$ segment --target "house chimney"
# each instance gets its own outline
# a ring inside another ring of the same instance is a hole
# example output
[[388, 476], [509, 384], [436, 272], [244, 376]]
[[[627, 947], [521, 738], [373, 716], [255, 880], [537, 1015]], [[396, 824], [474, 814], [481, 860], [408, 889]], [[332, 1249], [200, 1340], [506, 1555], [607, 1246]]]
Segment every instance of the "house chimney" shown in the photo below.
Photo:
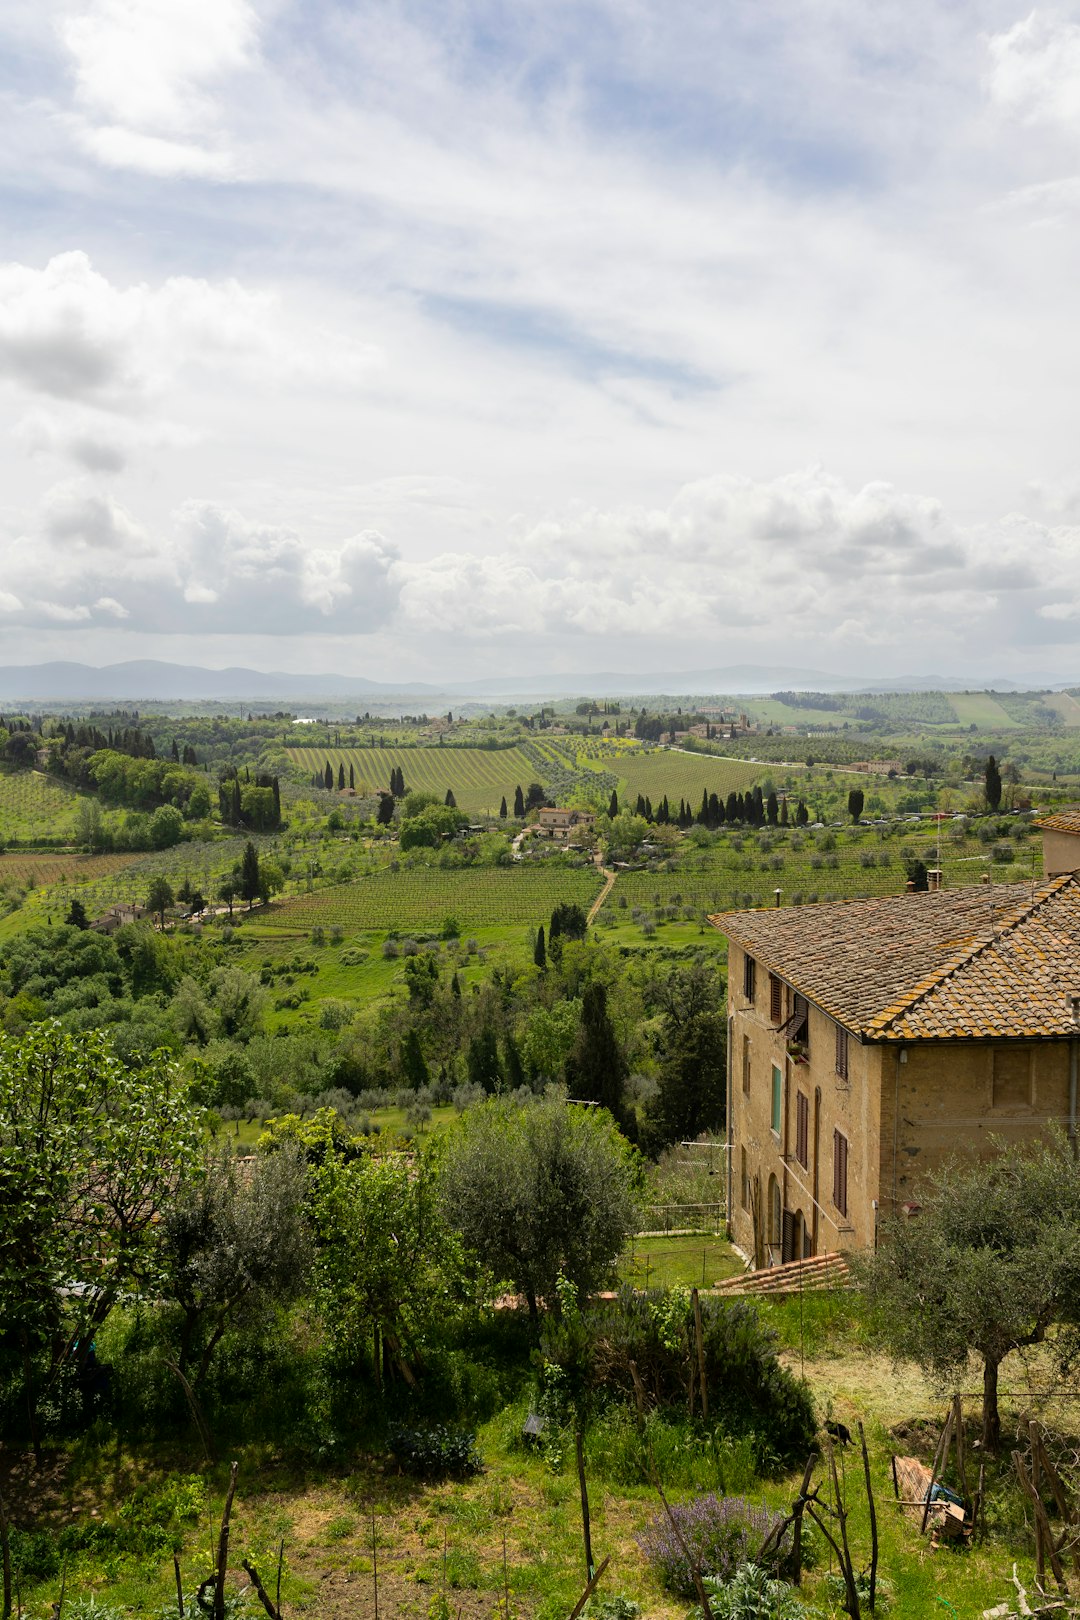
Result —
[[939, 868], [928, 869], [927, 877], [928, 879], [928, 889], [932, 892], [936, 892], [944, 888], [943, 871]]
[[775, 907], [779, 908], [781, 904], [782, 889], [779, 887], [774, 888]]
[[989, 872], [983, 872], [981, 879], [982, 884], [987, 885], [991, 883], [991, 876]]
[[908, 880], [906, 884], [906, 892], [910, 894], [915, 892], [915, 884], [913, 880]]

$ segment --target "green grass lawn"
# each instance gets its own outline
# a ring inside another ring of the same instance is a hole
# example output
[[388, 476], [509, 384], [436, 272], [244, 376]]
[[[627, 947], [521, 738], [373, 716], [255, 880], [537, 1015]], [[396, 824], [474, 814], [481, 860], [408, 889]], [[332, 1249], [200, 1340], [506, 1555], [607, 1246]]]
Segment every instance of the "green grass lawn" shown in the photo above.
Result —
[[742, 1261], [725, 1238], [706, 1234], [695, 1234], [686, 1236], [636, 1237], [619, 1266], [620, 1280], [638, 1288], [675, 1287], [710, 1287], [727, 1277], [740, 1273], [745, 1269]]

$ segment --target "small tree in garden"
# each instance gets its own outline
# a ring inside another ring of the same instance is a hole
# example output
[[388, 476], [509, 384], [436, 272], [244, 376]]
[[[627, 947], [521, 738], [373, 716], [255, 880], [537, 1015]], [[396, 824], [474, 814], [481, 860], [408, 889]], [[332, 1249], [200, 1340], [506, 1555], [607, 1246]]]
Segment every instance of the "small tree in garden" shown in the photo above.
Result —
[[987, 758], [984, 774], [984, 788], [987, 805], [991, 811], [996, 811], [1000, 806], [1002, 794], [1002, 777], [995, 758], [992, 754]]
[[[1061, 1134], [1025, 1147], [999, 1147], [998, 1157], [980, 1163], [958, 1162], [929, 1179], [917, 1216], [884, 1222], [878, 1251], [858, 1263], [871, 1301], [878, 1309], [878, 1333], [893, 1355], [918, 1362], [943, 1380], [958, 1379], [973, 1353], [982, 1363], [984, 1447], [995, 1454], [1000, 1445], [999, 1366], [1012, 1351], [1043, 1342], [1055, 1323], [1080, 1328], [1080, 1167]], [[1074, 1345], [1075, 1331], [1057, 1344], [1063, 1354]]]
[[852, 821], [857, 824], [860, 819], [865, 805], [865, 796], [862, 789], [856, 788], [849, 791], [847, 805]]
[[147, 904], [148, 910], [158, 915], [160, 927], [164, 928], [166, 910], [174, 903], [174, 896], [172, 888], [167, 879], [161, 874], [152, 879], [148, 893]]

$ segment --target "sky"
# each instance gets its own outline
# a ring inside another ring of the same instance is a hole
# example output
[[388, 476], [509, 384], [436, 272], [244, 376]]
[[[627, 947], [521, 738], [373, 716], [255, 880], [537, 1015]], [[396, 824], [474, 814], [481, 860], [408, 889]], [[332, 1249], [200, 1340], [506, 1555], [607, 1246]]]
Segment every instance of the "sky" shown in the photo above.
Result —
[[6, 0], [0, 32], [0, 663], [151, 658], [402, 680], [777, 664], [859, 675], [926, 674], [1080, 681], [1080, 292], [1080, 5], [1026, 10], [1004, 0], [712, 0]]

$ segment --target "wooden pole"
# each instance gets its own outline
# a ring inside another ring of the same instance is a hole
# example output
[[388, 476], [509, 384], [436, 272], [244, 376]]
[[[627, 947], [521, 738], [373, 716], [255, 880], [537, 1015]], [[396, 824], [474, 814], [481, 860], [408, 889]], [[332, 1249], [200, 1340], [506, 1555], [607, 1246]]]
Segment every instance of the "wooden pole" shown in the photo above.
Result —
[[595, 1572], [592, 1555], [589, 1505], [583, 1453], [583, 1434], [579, 1424], [575, 1429], [575, 1447], [580, 1493], [587, 1582], [591, 1580]]
[[935, 1452], [930, 1481], [927, 1487], [926, 1497], [920, 1530], [920, 1534], [925, 1534], [932, 1501], [933, 1487], [938, 1480], [939, 1474], [947, 1448], [952, 1420], [952, 1409], [950, 1409]]
[[610, 1561], [610, 1556], [606, 1556], [586, 1585], [569, 1616], [569, 1620], [577, 1620], [606, 1570]]
[[706, 1366], [703, 1335], [702, 1313], [698, 1290], [695, 1288], [692, 1292], [696, 1347], [702, 1416], [704, 1420], [708, 1421], [708, 1401], [706, 1377]]
[[179, 1620], [185, 1620], [185, 1611], [180, 1564], [178, 1556], [174, 1553], [173, 1558], [174, 1571], [177, 1599], [177, 1604]]
[[957, 1465], [961, 1491], [966, 1507], [970, 1500], [970, 1496], [966, 1468], [966, 1458], [962, 1403], [960, 1394], [956, 1393], [953, 1397], [953, 1418], [957, 1457]]
[[377, 1556], [377, 1541], [375, 1511], [373, 1506], [371, 1519], [372, 1537], [372, 1550], [374, 1597], [374, 1620], [378, 1620], [378, 1579]]
[[229, 1486], [224, 1506], [218, 1543], [213, 1605], [214, 1620], [225, 1620], [225, 1584], [227, 1569], [231, 1514], [238, 1473], [238, 1463], [234, 1460], [230, 1468]]
[[3, 1495], [0, 1492], [0, 1565], [2, 1565], [2, 1603], [0, 1603], [0, 1614], [3, 1620], [9, 1620], [12, 1607], [12, 1569], [10, 1551], [10, 1534]]
[[872, 1613], [875, 1607], [878, 1557], [878, 1535], [876, 1509], [873, 1491], [868, 1453], [863, 1423], [860, 1418], [857, 1424], [861, 1447], [868, 1504], [871, 1539], [871, 1559], [869, 1577], [869, 1607]]

